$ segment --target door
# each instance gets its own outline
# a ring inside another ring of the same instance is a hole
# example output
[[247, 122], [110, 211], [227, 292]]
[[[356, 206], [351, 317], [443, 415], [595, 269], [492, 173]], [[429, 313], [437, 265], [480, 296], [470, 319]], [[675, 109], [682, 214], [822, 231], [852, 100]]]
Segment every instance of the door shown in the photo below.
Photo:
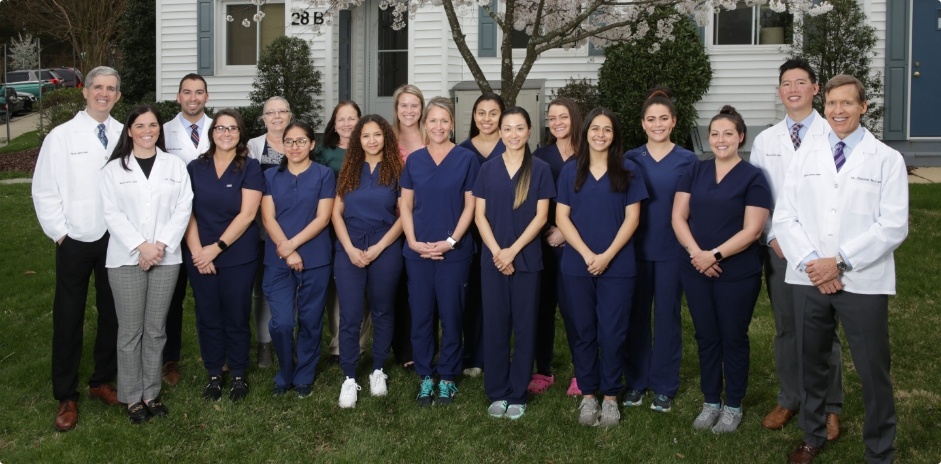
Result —
[[[385, 10], [379, 9], [379, 1], [370, 0], [365, 3], [367, 32], [366, 37], [366, 77], [365, 82], [367, 99], [363, 109], [366, 114], [374, 113], [381, 115], [390, 121], [393, 114], [393, 106], [392, 95], [397, 88], [408, 81], [408, 25], [396, 31], [392, 28], [393, 22], [392, 7]], [[407, 21], [407, 14], [402, 18]]]
[[914, 0], [912, 15], [912, 44], [910, 116], [910, 137], [941, 137], [941, 119], [937, 119], [937, 110], [941, 104], [941, 56], [938, 52], [938, 44], [941, 44], [941, 2], [934, 0]]

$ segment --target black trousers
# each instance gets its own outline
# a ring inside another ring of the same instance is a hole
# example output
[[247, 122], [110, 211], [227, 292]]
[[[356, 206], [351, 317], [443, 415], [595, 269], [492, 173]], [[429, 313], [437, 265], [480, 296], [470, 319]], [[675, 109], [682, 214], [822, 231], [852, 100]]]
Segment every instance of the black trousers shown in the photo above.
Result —
[[60, 401], [78, 399], [78, 373], [82, 355], [84, 325], [87, 295], [91, 274], [95, 275], [97, 326], [94, 354], [95, 367], [88, 384], [95, 387], [115, 380], [117, 372], [117, 329], [118, 325], [114, 302], [105, 266], [105, 261], [109, 236], [106, 232], [103, 237], [94, 242], [82, 242], [66, 237], [56, 249], [56, 286], [53, 307], [52, 376], [54, 398]]
[[167, 315], [166, 330], [167, 339], [163, 351], [163, 362], [179, 361], [181, 357], [183, 314], [184, 301], [186, 296], [188, 280], [187, 266], [182, 264]]

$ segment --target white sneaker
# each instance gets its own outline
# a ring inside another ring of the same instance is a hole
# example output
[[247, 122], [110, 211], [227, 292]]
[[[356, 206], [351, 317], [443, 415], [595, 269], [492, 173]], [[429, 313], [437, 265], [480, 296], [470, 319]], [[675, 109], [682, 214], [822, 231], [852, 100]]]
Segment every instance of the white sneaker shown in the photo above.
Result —
[[355, 408], [358, 395], [357, 390], [358, 392], [361, 388], [354, 379], [347, 377], [341, 386], [341, 390], [339, 398], [339, 406], [342, 408]]
[[385, 396], [388, 392], [386, 380], [388, 378], [382, 369], [376, 369], [369, 377], [371, 396]]

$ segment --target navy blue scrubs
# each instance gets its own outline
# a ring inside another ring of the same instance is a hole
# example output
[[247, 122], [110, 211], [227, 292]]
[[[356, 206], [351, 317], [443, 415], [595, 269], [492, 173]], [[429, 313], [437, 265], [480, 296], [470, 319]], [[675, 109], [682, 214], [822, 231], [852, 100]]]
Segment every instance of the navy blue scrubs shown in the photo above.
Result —
[[[543, 270], [541, 274], [541, 280], [537, 321], [535, 356], [536, 373], [548, 376], [552, 374], [552, 366], [555, 337], [555, 311], [558, 306], [567, 335], [570, 354], [574, 352], [574, 338], [571, 334], [575, 333], [571, 318], [560, 266], [564, 247], [551, 247], [542, 236], [541, 243], [543, 254]], [[562, 169], [568, 163], [574, 163], [576, 156], [570, 156], [567, 160], [563, 160], [557, 146], [553, 144], [536, 149], [533, 155], [549, 165], [553, 178], [553, 182], [556, 186]], [[550, 205], [549, 215], [544, 232], [555, 225], [556, 201], [553, 199]]]
[[[679, 178], [698, 160], [695, 154], [677, 145], [659, 161], [654, 160], [645, 145], [626, 152], [625, 157], [635, 162], [648, 190], [649, 198], [642, 203], [640, 223], [635, 235], [638, 274], [626, 345], [625, 377], [627, 388], [643, 392], [650, 388], [657, 394], [674, 397], [679, 387], [679, 376], [682, 351], [681, 318], [681, 289], [678, 268], [689, 260], [672, 229], [672, 208]], [[651, 331], [651, 306], [653, 306], [653, 330]]]
[[[467, 300], [463, 320], [463, 359], [462, 363], [464, 368], [484, 367], [482, 295], [482, 283], [480, 279], [480, 252], [483, 247], [476, 225], [472, 223], [470, 232], [475, 244], [475, 254], [472, 262], [468, 281]], [[485, 157], [474, 145], [470, 139], [466, 139], [458, 145], [474, 153], [480, 165], [503, 154], [506, 148], [502, 140], [498, 140], [490, 154]]]
[[[466, 300], [466, 287], [470, 263], [474, 252], [474, 245], [469, 233], [465, 233], [454, 249], [444, 254], [444, 260], [423, 259], [408, 246], [403, 246], [408, 282], [409, 301], [412, 313], [412, 340], [416, 373], [422, 378], [439, 374], [441, 379], [451, 381], [460, 373], [462, 352], [461, 333], [463, 311]], [[480, 167], [472, 153], [456, 145], [437, 166], [426, 147], [419, 149], [408, 157], [400, 182], [400, 187], [414, 191], [413, 222], [415, 239], [420, 242], [435, 242], [445, 240], [453, 234], [464, 208], [464, 194], [472, 190]], [[441, 348], [437, 367], [433, 365], [434, 347], [433, 333], [438, 330], [432, 323], [437, 308], [441, 325]]]
[[[608, 397], [620, 393], [623, 370], [623, 351], [626, 337], [636, 273], [636, 262], [633, 238], [615, 256], [604, 273], [598, 276], [590, 274], [581, 255], [571, 246], [564, 247], [561, 268], [566, 277], [564, 283], [571, 308], [575, 335], [574, 365], [578, 385], [583, 394], [592, 394], [599, 390]], [[600, 254], [610, 246], [626, 218], [626, 208], [647, 198], [647, 191], [642, 177], [634, 175], [626, 192], [612, 192], [607, 172], [597, 181], [590, 173], [579, 192], [575, 192], [576, 163], [568, 163], [560, 174], [557, 203], [571, 207], [570, 218], [581, 238], [592, 252]], [[632, 161], [626, 159], [623, 166], [633, 173], [639, 170]]]
[[[367, 292], [369, 297], [373, 329], [373, 370], [382, 369], [391, 349], [394, 327], [394, 313], [397, 288], [403, 265], [401, 237], [389, 245], [367, 268], [360, 268], [354, 265], [338, 239], [336, 244], [335, 277], [340, 307], [339, 346], [340, 366], [347, 378], [355, 378], [356, 368], [360, 353], [359, 344], [362, 321], [364, 317]], [[343, 196], [343, 217], [352, 245], [360, 250], [365, 250], [379, 242], [398, 220], [397, 212], [398, 184], [384, 185], [379, 182], [381, 162], [370, 172], [370, 165], [364, 162], [361, 169], [359, 187]]]
[[[285, 388], [311, 385], [315, 376], [315, 368], [319, 360], [324, 306], [330, 274], [332, 243], [328, 232], [325, 230], [296, 249], [303, 262], [303, 271], [295, 271], [288, 266], [286, 260], [279, 258], [276, 245], [269, 234], [265, 244], [265, 271], [263, 287], [271, 312], [269, 328], [280, 368], [275, 377], [276, 387]], [[271, 169], [264, 172], [267, 183], [266, 196], [271, 196], [275, 209], [275, 219], [287, 238], [294, 237], [315, 219], [320, 200], [335, 198], [336, 184], [332, 171], [323, 165], [312, 162], [308, 169], [296, 175], [287, 170]], [[295, 345], [295, 314], [296, 312], [297, 338]]]
[[[748, 330], [761, 284], [761, 261], [760, 246], [756, 241], [743, 251], [723, 259], [720, 265], [722, 272], [717, 279], [700, 274], [688, 259], [680, 268], [681, 283], [685, 292], [696, 334], [701, 373], [701, 388], [707, 403], [720, 403], [724, 380], [727, 406], [739, 408], [747, 390], [750, 351]], [[693, 237], [700, 248], [706, 251], [717, 247], [743, 229], [746, 205], [769, 209], [771, 205], [770, 187], [760, 169], [742, 160], [728, 172], [720, 183], [716, 183], [715, 159], [695, 163], [680, 179], [676, 191], [691, 193], [688, 222]]]
[[[217, 274], [200, 274], [192, 262], [192, 253], [184, 246], [184, 257], [196, 307], [197, 331], [203, 363], [210, 376], [222, 376], [222, 366], [228, 361], [232, 376], [244, 376], [248, 365], [251, 339], [249, 320], [252, 286], [257, 266], [259, 239], [259, 228], [253, 221], [241, 236], [213, 261]], [[259, 163], [255, 159], [246, 158], [240, 170], [233, 161], [219, 178], [212, 158], [198, 158], [187, 165], [194, 194], [193, 209], [201, 245], [205, 247], [215, 243], [241, 211], [242, 201], [242, 189], [265, 191], [265, 183]]]
[[[485, 391], [490, 401], [506, 401], [510, 404], [524, 404], [532, 370], [538, 302], [534, 296], [539, 292], [539, 272], [542, 268], [541, 245], [537, 236], [518, 253], [513, 261], [514, 273], [507, 277], [495, 267], [491, 250], [484, 245], [480, 257], [481, 281], [487, 291], [482, 294], [484, 332], [487, 342], [484, 349], [486, 372], [484, 379]], [[516, 242], [535, 217], [538, 200], [547, 200], [555, 196], [555, 188], [549, 165], [533, 157], [530, 184], [526, 201], [514, 210], [516, 184], [521, 168], [510, 178], [502, 155], [482, 166], [473, 190], [474, 195], [486, 201], [485, 215], [497, 243], [501, 249], [508, 248]]]

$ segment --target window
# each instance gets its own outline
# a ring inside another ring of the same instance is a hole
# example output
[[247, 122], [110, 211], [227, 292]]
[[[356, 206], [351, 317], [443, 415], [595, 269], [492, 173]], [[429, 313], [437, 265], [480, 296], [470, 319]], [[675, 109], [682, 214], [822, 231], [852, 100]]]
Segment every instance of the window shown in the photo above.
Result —
[[257, 11], [256, 6], [250, 3], [223, 3], [223, 9], [225, 20], [224, 51], [224, 66], [255, 66], [261, 51], [275, 39], [285, 35], [285, 5], [281, 3], [266, 3], [260, 7], [265, 16], [259, 24], [252, 19]]
[[402, 16], [407, 25], [399, 30], [393, 30], [393, 8], [378, 9], [378, 26], [377, 49], [378, 68], [377, 73], [378, 80], [377, 97], [391, 97], [398, 87], [408, 82], [408, 36], [407, 15]]
[[714, 16], [714, 45], [756, 45], [785, 44], [791, 42], [793, 33], [793, 19], [791, 13], [776, 13], [766, 5], [750, 6], [743, 2], [739, 2], [735, 10], [722, 10]]

